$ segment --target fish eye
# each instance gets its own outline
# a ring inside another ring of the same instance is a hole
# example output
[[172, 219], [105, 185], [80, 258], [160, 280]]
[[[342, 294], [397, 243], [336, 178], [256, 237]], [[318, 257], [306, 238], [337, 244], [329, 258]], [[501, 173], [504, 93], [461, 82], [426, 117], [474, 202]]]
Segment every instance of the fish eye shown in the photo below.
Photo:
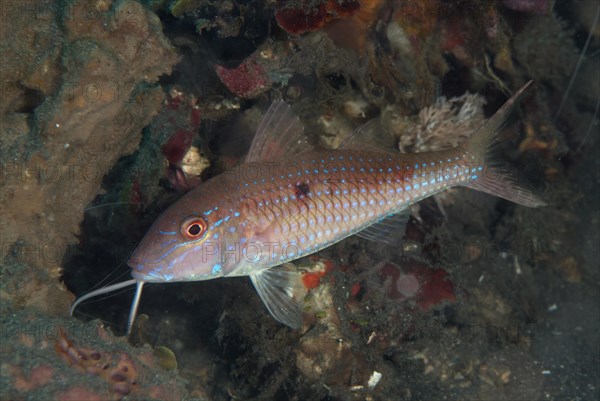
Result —
[[180, 231], [184, 238], [191, 240], [196, 240], [202, 238], [206, 233], [208, 226], [207, 220], [197, 216], [193, 216], [185, 219], [182, 224]]

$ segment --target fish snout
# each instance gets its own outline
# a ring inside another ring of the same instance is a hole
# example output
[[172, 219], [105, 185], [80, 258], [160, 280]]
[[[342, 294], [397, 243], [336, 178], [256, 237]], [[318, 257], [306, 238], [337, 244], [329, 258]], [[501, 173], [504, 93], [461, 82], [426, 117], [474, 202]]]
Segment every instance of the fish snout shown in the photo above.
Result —
[[130, 257], [128, 261], [127, 260], [127, 265], [136, 271], [140, 271], [143, 270], [144, 265], [140, 261], [140, 260], [137, 256], [133, 255], [135, 256]]

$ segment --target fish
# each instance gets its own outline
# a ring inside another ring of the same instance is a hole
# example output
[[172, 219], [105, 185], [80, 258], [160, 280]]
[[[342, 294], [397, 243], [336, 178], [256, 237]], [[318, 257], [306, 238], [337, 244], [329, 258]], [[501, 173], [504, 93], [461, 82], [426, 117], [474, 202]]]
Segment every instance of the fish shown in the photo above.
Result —
[[71, 315], [80, 303], [95, 296], [132, 285], [137, 286], [128, 317], [127, 334], [132, 331], [144, 284], [210, 280], [223, 277], [248, 276], [270, 314], [279, 322], [297, 330], [302, 324], [303, 297], [300, 273], [293, 268], [292, 261], [319, 251], [355, 234], [370, 240], [393, 244], [391, 232], [403, 229], [408, 218], [407, 207], [451, 187], [462, 186], [485, 192], [528, 207], [545, 206], [544, 201], [518, 183], [516, 178], [498, 165], [494, 151], [499, 135], [514, 107], [531, 85], [531, 80], [520, 89], [464, 143], [452, 149], [414, 154], [402, 154], [381, 137], [381, 126], [375, 118], [350, 134], [336, 149], [328, 150], [313, 148], [306, 138], [301, 120], [284, 101], [274, 101], [261, 121], [244, 162], [202, 183], [180, 198], [158, 217], [130, 257], [131, 279], [92, 291], [80, 297], [71, 305]]

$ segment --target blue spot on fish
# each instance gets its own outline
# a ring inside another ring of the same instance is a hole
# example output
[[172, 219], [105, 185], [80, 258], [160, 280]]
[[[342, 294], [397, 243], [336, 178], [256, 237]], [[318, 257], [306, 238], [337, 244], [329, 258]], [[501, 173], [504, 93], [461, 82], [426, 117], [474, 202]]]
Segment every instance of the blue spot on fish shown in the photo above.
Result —
[[158, 279], [162, 279], [162, 276], [155, 270], [153, 270], [145, 275], [145, 278]]

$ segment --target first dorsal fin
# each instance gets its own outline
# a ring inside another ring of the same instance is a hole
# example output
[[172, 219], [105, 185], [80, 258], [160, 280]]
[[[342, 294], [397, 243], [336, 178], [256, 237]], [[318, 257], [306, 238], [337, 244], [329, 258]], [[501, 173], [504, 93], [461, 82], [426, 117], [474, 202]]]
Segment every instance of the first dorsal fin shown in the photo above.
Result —
[[337, 148], [338, 150], [345, 149], [391, 153], [398, 153], [394, 137], [387, 132], [382, 126], [380, 118], [374, 118], [356, 129], [343, 140]]
[[284, 101], [280, 100], [272, 103], [262, 120], [258, 128], [251, 144], [250, 149], [246, 157], [246, 162], [253, 162], [279, 160], [291, 155], [296, 155], [311, 148], [304, 134], [304, 128], [299, 118]]

